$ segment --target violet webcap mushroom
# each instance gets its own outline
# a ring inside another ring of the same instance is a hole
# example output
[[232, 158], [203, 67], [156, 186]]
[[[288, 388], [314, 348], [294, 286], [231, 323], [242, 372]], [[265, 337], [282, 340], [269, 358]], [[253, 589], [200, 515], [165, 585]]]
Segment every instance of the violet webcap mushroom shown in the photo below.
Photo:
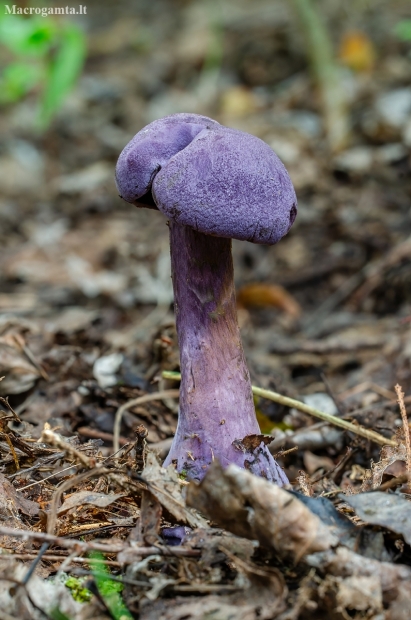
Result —
[[285, 167], [270, 147], [259, 138], [238, 130], [228, 128], [209, 118], [197, 114], [179, 113], [154, 121], [138, 132], [121, 153], [116, 167], [116, 182], [120, 196], [127, 202], [160, 210], [169, 220], [172, 275], [181, 370], [180, 403], [178, 424], [171, 448], [164, 465], [175, 463], [179, 472], [185, 472], [188, 479], [201, 480], [211, 462], [217, 458], [224, 467], [233, 463], [280, 485], [289, 481], [261, 438], [253, 401], [250, 378], [241, 342], [237, 318], [231, 247], [231, 238], [262, 244], [275, 244], [289, 231], [297, 212], [295, 191]]

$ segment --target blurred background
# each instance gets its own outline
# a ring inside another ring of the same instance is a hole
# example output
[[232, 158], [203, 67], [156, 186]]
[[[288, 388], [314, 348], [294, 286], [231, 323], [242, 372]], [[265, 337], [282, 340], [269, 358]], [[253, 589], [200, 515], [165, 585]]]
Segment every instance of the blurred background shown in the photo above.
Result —
[[[163, 215], [151, 210], [137, 210], [117, 197], [113, 169], [120, 151], [145, 124], [173, 112], [197, 112], [261, 137], [277, 152], [291, 175], [299, 201], [299, 215], [289, 235], [273, 248], [234, 241], [234, 259], [240, 322], [253, 382], [299, 398], [317, 398], [318, 407], [345, 412], [366, 407], [375, 429], [391, 435], [399, 421], [393, 409], [380, 404], [394, 398], [393, 383], [400, 381], [407, 394], [411, 389], [411, 221], [410, 217], [411, 89], [411, 6], [408, 0], [235, 0], [139, 0], [102, 3], [88, 0], [85, 15], [19, 15], [18, 8], [56, 8], [56, 3], [17, 4], [14, 16], [0, 5], [0, 126], [0, 363], [0, 393], [9, 396], [31, 432], [38, 436], [46, 420], [67, 435], [77, 430], [83, 438], [100, 437], [110, 447], [115, 409], [127, 399], [168, 384], [160, 378], [162, 369], [178, 370], [178, 354], [174, 332], [167, 227]], [[174, 404], [153, 403], [124, 416], [123, 438], [140, 422], [148, 426], [152, 443], [168, 438], [176, 425], [176, 409]], [[263, 401], [256, 404], [263, 432], [294, 430], [307, 424], [307, 418]]]

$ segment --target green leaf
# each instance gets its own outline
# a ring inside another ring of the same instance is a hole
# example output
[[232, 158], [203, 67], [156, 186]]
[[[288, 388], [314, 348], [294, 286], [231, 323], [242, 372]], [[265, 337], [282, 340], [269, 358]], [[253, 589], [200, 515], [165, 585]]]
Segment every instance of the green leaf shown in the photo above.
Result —
[[17, 62], [8, 65], [2, 72], [0, 78], [0, 103], [11, 103], [20, 99], [25, 95], [36, 85], [42, 74], [41, 67], [22, 62]]
[[57, 608], [55, 608], [50, 612], [50, 616], [52, 619], [53, 620], [71, 620], [67, 615], [62, 612]]
[[54, 57], [49, 64], [48, 69], [48, 73], [45, 88], [41, 99], [38, 120], [40, 128], [44, 128], [48, 126], [53, 116], [62, 103], [65, 97], [73, 86], [81, 71], [84, 61], [86, 53], [86, 49], [85, 38], [81, 30], [73, 24], [68, 24], [61, 34], [61, 41]]
[[121, 595], [123, 588], [122, 582], [112, 581], [109, 569], [104, 563], [104, 556], [98, 552], [94, 551], [90, 553], [90, 563], [95, 581], [100, 594], [104, 600], [111, 614], [115, 620], [132, 620], [133, 617], [125, 605]]
[[395, 33], [400, 40], [405, 41], [411, 41], [411, 19], [404, 19], [397, 23], [394, 29]]
[[54, 38], [56, 37], [57, 30], [56, 23], [52, 20], [47, 20], [36, 18], [30, 18], [26, 19], [15, 15], [5, 15], [1, 13], [1, 9], [5, 6], [0, 4], [0, 42], [15, 54], [23, 56], [25, 55], [40, 56], [48, 51]]

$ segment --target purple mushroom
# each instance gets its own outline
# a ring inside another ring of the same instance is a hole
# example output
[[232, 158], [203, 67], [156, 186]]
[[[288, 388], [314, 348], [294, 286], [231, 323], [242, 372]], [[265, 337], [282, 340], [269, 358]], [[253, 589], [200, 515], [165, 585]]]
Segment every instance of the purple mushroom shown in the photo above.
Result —
[[237, 319], [231, 248], [231, 239], [247, 240], [260, 244], [275, 244], [288, 232], [296, 216], [296, 196], [289, 176], [283, 164], [267, 144], [252, 135], [223, 126], [211, 119], [200, 115], [180, 113], [153, 122], [141, 130], [122, 151], [116, 167], [116, 183], [121, 197], [132, 204], [158, 209], [169, 218], [172, 273], [181, 368], [180, 407], [178, 425], [170, 452], [164, 464], [176, 463], [178, 472], [185, 472], [188, 479], [201, 480], [213, 459], [218, 459], [223, 466], [234, 463], [283, 486], [288, 480], [261, 438], [255, 412], [249, 374], [242, 347]]

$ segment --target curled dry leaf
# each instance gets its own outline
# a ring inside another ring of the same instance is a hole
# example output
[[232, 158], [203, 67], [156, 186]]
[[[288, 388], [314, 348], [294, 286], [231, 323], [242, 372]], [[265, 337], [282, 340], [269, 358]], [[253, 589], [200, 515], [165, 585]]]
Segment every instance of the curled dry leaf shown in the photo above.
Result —
[[149, 483], [149, 489], [151, 493], [160, 503], [165, 508], [180, 522], [186, 523], [192, 527], [207, 527], [207, 521], [199, 515], [195, 509], [187, 507], [183, 498], [181, 490], [181, 482], [175, 469], [171, 466], [166, 469], [161, 467], [153, 453], [147, 453], [146, 465], [142, 473], [143, 479]]
[[0, 337], [0, 376], [5, 376], [4, 380], [0, 383], [0, 395], [15, 394], [20, 394], [30, 389], [41, 376], [40, 369], [34, 366], [31, 362], [24, 351], [19, 338], [14, 334], [7, 334]]
[[402, 535], [407, 543], [411, 545], [411, 503], [402, 496], [393, 494], [389, 494], [382, 492], [373, 492], [371, 493], [362, 493], [350, 496], [341, 495], [345, 502], [354, 508], [358, 516], [364, 521], [371, 524], [382, 526], [398, 534]]
[[[348, 606], [358, 600], [357, 592], [352, 590], [352, 585], [357, 579], [367, 578], [363, 585], [367, 585], [369, 596], [368, 604], [373, 609], [381, 598], [384, 605], [389, 607], [390, 613], [387, 617], [397, 620], [409, 620], [409, 602], [411, 595], [411, 569], [407, 566], [382, 562], [362, 556], [344, 547], [339, 547], [336, 551], [330, 550], [323, 553], [318, 553], [307, 557], [307, 563], [317, 569], [323, 574], [327, 574], [337, 577], [343, 577], [344, 581], [338, 580], [337, 595], [340, 605], [343, 603]], [[351, 589], [351, 596], [347, 593]]]
[[[27, 574], [28, 569], [26, 565], [8, 558], [0, 558], [0, 617], [5, 620], [16, 618], [23, 620], [39, 620], [43, 618], [69, 618], [73, 620], [84, 620], [88, 617], [97, 620], [101, 617], [96, 609], [94, 615], [85, 616], [82, 612], [83, 604], [75, 601], [70, 591], [60, 579], [52, 580], [42, 579], [39, 574], [32, 574], [25, 587], [17, 587], [16, 583], [22, 583]], [[59, 616], [55, 615], [58, 609]], [[88, 612], [92, 611], [90, 606]]]
[[143, 544], [149, 545], [157, 543], [159, 539], [159, 534], [161, 523], [162, 507], [159, 501], [147, 490], [142, 490], [140, 516], [134, 532], [131, 533], [131, 537], [134, 533], [133, 539]]
[[28, 516], [35, 516], [39, 513], [39, 508], [38, 504], [28, 499], [24, 498], [23, 494], [16, 490], [3, 474], [0, 474], [0, 515], [7, 516], [14, 512], [19, 511]]
[[376, 489], [381, 486], [385, 474], [390, 475], [401, 467], [398, 462], [406, 463], [407, 460], [406, 447], [404, 443], [399, 443], [396, 447], [384, 446], [381, 450], [380, 461], [371, 464], [371, 470], [367, 470], [363, 485], [361, 489], [363, 491], [369, 490], [369, 487]]
[[58, 514], [60, 515], [75, 507], [87, 504], [102, 508], [106, 507], [125, 495], [124, 493], [116, 494], [109, 494], [86, 491], [80, 491], [75, 493], [74, 493], [67, 498], [59, 509]]
[[285, 290], [282, 286], [262, 283], [251, 283], [240, 288], [237, 294], [237, 304], [239, 308], [262, 307], [274, 307], [282, 310], [294, 318], [298, 318], [302, 311], [300, 306], [293, 296]]
[[309, 553], [328, 549], [338, 540], [331, 532], [303, 503], [283, 489], [269, 482], [233, 465], [224, 470], [218, 462], [214, 462], [210, 467], [204, 479], [199, 485], [191, 482], [187, 492], [187, 503], [201, 511], [220, 526], [239, 536], [258, 540], [262, 546], [271, 550], [283, 557], [291, 557], [296, 560]]
[[340, 61], [351, 69], [357, 72], [365, 72], [369, 71], [373, 68], [376, 58], [376, 51], [371, 40], [365, 32], [357, 31], [350, 31], [345, 34], [340, 44], [339, 55]]
[[246, 451], [252, 451], [258, 448], [261, 444], [268, 445], [273, 441], [274, 437], [268, 435], [256, 434], [251, 434], [253, 435], [248, 435], [241, 440], [242, 445]]

